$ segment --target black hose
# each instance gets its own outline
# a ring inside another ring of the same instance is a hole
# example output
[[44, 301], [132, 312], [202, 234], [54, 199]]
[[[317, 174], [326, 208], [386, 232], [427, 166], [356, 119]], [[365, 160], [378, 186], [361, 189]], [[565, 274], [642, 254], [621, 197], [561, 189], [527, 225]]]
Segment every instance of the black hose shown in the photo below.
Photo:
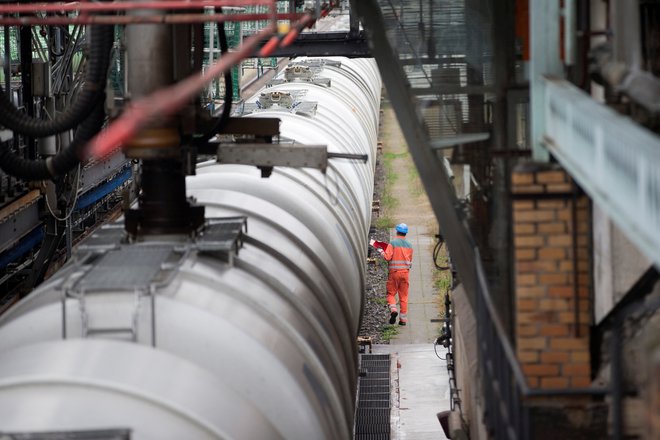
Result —
[[21, 157], [15, 154], [8, 148], [0, 149], [0, 168], [9, 175], [27, 180], [40, 180], [52, 178], [45, 160], [32, 161]]
[[78, 165], [83, 155], [83, 147], [99, 132], [103, 125], [105, 117], [104, 100], [104, 95], [101, 94], [93, 111], [83, 122], [76, 131], [73, 139], [68, 146], [53, 157], [43, 160], [29, 160], [16, 155], [8, 148], [0, 149], [0, 168], [5, 172], [10, 175], [27, 180], [43, 180], [55, 178], [64, 174]]
[[[215, 122], [201, 137], [195, 138], [195, 142], [198, 144], [203, 144], [218, 133], [226, 124], [230, 117], [233, 94], [233, 82], [231, 72], [231, 70], [227, 70], [224, 75], [225, 91], [225, 98], [221, 115]], [[224, 55], [229, 51], [228, 43], [225, 29], [224, 22], [217, 23], [218, 29], [219, 39], [221, 54]], [[219, 12], [222, 13], [221, 7]]]
[[[87, 112], [83, 114], [82, 122], [76, 131], [70, 144], [56, 155], [44, 160], [29, 160], [14, 154], [9, 148], [0, 149], [0, 169], [13, 176], [27, 180], [42, 180], [54, 178], [64, 174], [79, 164], [83, 154], [83, 148], [92, 137], [101, 130], [105, 117], [104, 105], [105, 99], [105, 82], [109, 65], [110, 53], [114, 40], [114, 28], [110, 26], [103, 26], [105, 32], [97, 32], [93, 46], [87, 78], [92, 67], [92, 57], [95, 59], [94, 63], [102, 65], [93, 68], [93, 74], [101, 77], [100, 87], [98, 91], [93, 93], [91, 113]], [[0, 102], [0, 115], [2, 113]], [[51, 121], [37, 121], [41, 122], [53, 122]], [[5, 97], [3, 93], [0, 99]], [[30, 119], [31, 123], [36, 121]]]
[[443, 237], [439, 235], [438, 237], [438, 241], [435, 245], [433, 252], [433, 261], [436, 268], [436, 269], [441, 270], [447, 270], [451, 268], [448, 266], [442, 266], [438, 264], [438, 258], [440, 254], [440, 251], [444, 243]]
[[100, 96], [104, 93], [110, 55], [110, 51], [114, 38], [114, 26], [92, 26], [90, 33], [92, 39], [84, 86], [75, 102], [64, 111], [56, 116], [51, 120], [34, 119], [21, 112], [15, 107], [6, 93], [0, 88], [0, 124], [20, 134], [34, 138], [42, 138], [69, 130], [79, 124], [89, 116]]
[[69, 146], [56, 155], [52, 157], [51, 164], [52, 174], [56, 177], [64, 174], [68, 172], [79, 164], [83, 158], [83, 150], [86, 144], [102, 129], [105, 119], [105, 95], [103, 94], [91, 114], [79, 127], [76, 131], [74, 137]]

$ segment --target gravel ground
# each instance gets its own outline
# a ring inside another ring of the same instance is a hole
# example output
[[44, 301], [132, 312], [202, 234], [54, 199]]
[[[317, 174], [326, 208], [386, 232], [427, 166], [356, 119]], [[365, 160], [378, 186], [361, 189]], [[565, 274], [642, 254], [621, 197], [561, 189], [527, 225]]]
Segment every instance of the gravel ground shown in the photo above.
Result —
[[[367, 273], [365, 291], [365, 304], [361, 327], [359, 334], [366, 336], [371, 336], [373, 343], [381, 344], [390, 342], [382, 339], [382, 329], [388, 322], [390, 313], [386, 301], [386, 283], [388, 275], [387, 271], [387, 267], [383, 259], [373, 250], [372, 255], [373, 261], [370, 260], [367, 265]], [[375, 230], [369, 237], [379, 241], [389, 241], [389, 233], [385, 230]]]
[[[365, 304], [359, 336], [371, 336], [374, 344], [386, 344], [390, 342], [382, 338], [382, 328], [388, 324], [389, 316], [389, 310], [386, 303], [386, 295], [387, 267], [384, 261], [378, 254], [376, 250], [370, 246], [365, 289]], [[385, 174], [383, 170], [381, 153], [379, 152], [376, 168], [374, 194], [374, 200], [380, 200], [383, 191]], [[372, 227], [368, 238], [380, 241], [389, 241], [389, 231], [385, 229], [379, 229]], [[372, 212], [372, 226], [378, 217], [378, 212]]]

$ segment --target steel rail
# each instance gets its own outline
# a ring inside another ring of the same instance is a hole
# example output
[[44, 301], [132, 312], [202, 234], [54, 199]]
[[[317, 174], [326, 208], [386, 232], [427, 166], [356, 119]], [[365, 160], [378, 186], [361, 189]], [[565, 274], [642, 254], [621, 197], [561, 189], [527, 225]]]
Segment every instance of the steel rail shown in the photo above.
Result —
[[52, 2], [0, 4], [0, 14], [12, 14], [23, 13], [48, 12], [58, 13], [67, 12], [99, 12], [118, 11], [141, 10], [164, 10], [187, 9], [203, 9], [209, 7], [273, 6], [275, 0], [175, 0], [169, 1], [159, 0], [143, 2], [128, 1], [101, 3], [79, 2]]
[[297, 20], [304, 16], [302, 13], [256, 13], [252, 14], [158, 14], [141, 16], [125, 15], [82, 15], [74, 17], [58, 16], [39, 17], [35, 16], [25, 17], [0, 17], [0, 26], [54, 25], [61, 25], [78, 24], [82, 25], [95, 24], [104, 25], [157, 24], [182, 24], [186, 23], [229, 22], [269, 20], [274, 18], [278, 20]]

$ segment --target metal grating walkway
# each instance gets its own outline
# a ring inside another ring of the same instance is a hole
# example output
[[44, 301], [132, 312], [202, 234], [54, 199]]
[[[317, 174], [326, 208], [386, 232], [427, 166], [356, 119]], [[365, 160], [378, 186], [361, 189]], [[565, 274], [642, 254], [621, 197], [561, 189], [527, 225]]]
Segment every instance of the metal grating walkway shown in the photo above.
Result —
[[391, 363], [389, 354], [362, 354], [360, 360], [360, 377], [358, 383], [357, 403], [354, 436], [354, 440], [390, 440], [390, 410], [391, 406], [390, 395], [390, 369]]

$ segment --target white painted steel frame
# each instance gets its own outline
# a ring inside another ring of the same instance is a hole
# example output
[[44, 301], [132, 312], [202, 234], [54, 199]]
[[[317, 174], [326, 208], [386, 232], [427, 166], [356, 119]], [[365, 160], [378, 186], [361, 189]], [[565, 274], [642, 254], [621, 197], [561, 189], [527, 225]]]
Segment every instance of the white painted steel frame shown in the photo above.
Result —
[[544, 144], [596, 203], [600, 205], [634, 243], [660, 268], [660, 138], [631, 120], [596, 102], [581, 90], [566, 81], [544, 79], [544, 92], [546, 104]]

